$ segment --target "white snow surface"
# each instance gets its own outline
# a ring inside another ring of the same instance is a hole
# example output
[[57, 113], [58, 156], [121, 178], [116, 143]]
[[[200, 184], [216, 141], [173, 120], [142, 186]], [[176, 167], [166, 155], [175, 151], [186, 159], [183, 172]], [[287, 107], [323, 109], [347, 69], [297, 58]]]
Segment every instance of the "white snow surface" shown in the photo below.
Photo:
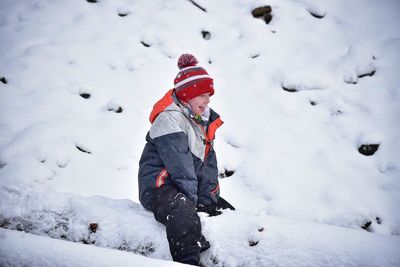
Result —
[[[232, 176], [220, 179], [222, 196], [236, 207], [236, 211], [226, 211], [219, 217], [201, 216], [204, 234], [212, 247], [201, 255], [203, 266], [400, 266], [400, 75], [400, 2], [396, 0], [316, 0], [195, 0], [206, 12], [185, 0], [98, 0], [95, 4], [84, 1], [38, 0], [24, 1], [0, 0], [0, 6], [0, 254], [0, 266], [179, 266], [171, 261], [164, 226], [155, 221], [152, 214], [139, 205], [137, 180], [138, 164], [150, 125], [148, 117], [154, 103], [171, 88], [178, 70], [176, 63], [181, 53], [193, 53], [214, 80], [216, 92], [209, 105], [220, 114], [225, 123], [217, 133], [215, 145], [220, 173], [230, 170], [236, 171]], [[273, 18], [269, 24], [250, 15], [253, 8], [271, 4]], [[359, 146], [379, 144], [378, 150], [371, 157], [359, 153]]]
[[181, 264], [143, 257], [127, 252], [96, 247], [60, 240], [50, 239], [45, 237], [9, 230], [0, 229], [0, 238], [3, 240], [0, 244], [0, 259], [3, 266], [67, 266], [83, 267], [90, 266], [108, 266], [113, 267], [122, 266], [142, 266], [146, 267], [159, 266], [185, 266]]

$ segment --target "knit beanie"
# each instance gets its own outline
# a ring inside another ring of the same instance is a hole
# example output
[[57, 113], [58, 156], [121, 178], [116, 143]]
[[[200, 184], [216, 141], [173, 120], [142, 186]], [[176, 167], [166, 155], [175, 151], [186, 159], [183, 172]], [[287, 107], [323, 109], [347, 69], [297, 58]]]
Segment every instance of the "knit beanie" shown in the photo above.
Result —
[[178, 60], [178, 66], [180, 70], [174, 80], [175, 92], [178, 98], [186, 102], [191, 99], [202, 94], [208, 93], [212, 96], [214, 93], [213, 80], [208, 74], [205, 69], [197, 65], [198, 61], [193, 55], [189, 54], [182, 54]]

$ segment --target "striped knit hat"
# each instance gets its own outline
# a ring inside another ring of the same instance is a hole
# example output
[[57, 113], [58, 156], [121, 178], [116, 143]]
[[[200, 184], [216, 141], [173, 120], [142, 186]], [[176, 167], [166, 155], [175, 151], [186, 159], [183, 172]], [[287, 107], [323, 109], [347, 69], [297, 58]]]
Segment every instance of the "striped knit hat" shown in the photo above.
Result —
[[191, 99], [202, 94], [209, 93], [212, 95], [214, 94], [213, 80], [208, 74], [205, 69], [197, 65], [198, 61], [193, 55], [189, 54], [182, 54], [178, 60], [178, 66], [180, 70], [174, 80], [174, 85], [176, 94], [178, 98], [186, 102]]

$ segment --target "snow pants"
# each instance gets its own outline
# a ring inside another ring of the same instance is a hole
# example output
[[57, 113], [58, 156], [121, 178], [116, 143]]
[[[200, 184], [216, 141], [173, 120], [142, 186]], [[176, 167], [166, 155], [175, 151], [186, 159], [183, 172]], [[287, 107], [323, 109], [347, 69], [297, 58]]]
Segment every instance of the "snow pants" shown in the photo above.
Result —
[[157, 221], [165, 225], [171, 255], [174, 261], [194, 265], [199, 265], [201, 248], [201, 244], [205, 239], [201, 232], [201, 223], [193, 202], [182, 193], [178, 191], [176, 187], [172, 185], [165, 185], [154, 192], [151, 208]]

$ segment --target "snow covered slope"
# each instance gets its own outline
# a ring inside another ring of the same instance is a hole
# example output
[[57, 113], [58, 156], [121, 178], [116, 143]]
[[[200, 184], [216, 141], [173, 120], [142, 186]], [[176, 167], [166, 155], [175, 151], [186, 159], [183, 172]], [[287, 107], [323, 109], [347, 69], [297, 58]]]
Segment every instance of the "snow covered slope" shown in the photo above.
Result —
[[[303, 0], [239, 0], [197, 1], [173, 0], [136, 1], [132, 0], [62, 1], [37, 0], [25, 1], [1, 0], [0, 9], [0, 227], [142, 254], [154, 258], [170, 260], [164, 229], [138, 203], [137, 175], [138, 163], [149, 127], [148, 116], [154, 102], [172, 87], [179, 55], [186, 52], [193, 53], [214, 79], [216, 91], [210, 104], [226, 122], [218, 133], [215, 145], [219, 161], [222, 195], [238, 208], [236, 213], [227, 213], [217, 218], [202, 217], [206, 237], [212, 241], [212, 247], [201, 259], [206, 266], [337, 265], [399, 266], [400, 212], [400, 96], [398, 71], [400, 62], [400, 3], [396, 0], [373, 1]], [[12, 266], [24, 265], [13, 261], [18, 253], [11, 249], [11, 239], [23, 240], [21, 249], [30, 250], [29, 242], [60, 242], [32, 237], [3, 229], [0, 236], [1, 260]], [[271, 5], [272, 20], [268, 23], [251, 15], [254, 8]], [[33, 250], [26, 252], [35, 264], [42, 257]], [[71, 259], [80, 255], [68, 249]]]
[[[8, 216], [2, 223], [4, 228], [13, 229], [0, 231], [0, 262], [6, 266], [40, 266], [112, 266], [127, 266], [132, 263], [136, 266], [168, 266], [166, 262], [156, 261], [152, 262], [143, 256], [171, 261], [164, 226], [154, 221], [152, 214], [144, 210], [140, 205], [128, 200], [114, 200], [102, 197], [83, 197], [78, 195], [54, 193], [41, 194], [36, 192], [32, 192], [17, 200], [25, 207], [23, 216]], [[212, 248], [202, 254], [201, 262], [205, 266], [396, 266], [400, 261], [400, 239], [396, 236], [373, 234], [363, 231], [304, 221], [288, 219], [242, 211], [225, 211], [223, 215], [215, 217], [207, 217], [204, 213], [200, 213], [203, 227], [203, 232], [212, 244]], [[35, 235], [24, 234], [12, 230], [24, 230]], [[77, 243], [61, 241], [57, 239], [72, 241]], [[116, 250], [133, 253], [125, 254]], [[54, 238], [37, 237], [37, 235]], [[78, 243], [91, 244], [85, 246]]]

